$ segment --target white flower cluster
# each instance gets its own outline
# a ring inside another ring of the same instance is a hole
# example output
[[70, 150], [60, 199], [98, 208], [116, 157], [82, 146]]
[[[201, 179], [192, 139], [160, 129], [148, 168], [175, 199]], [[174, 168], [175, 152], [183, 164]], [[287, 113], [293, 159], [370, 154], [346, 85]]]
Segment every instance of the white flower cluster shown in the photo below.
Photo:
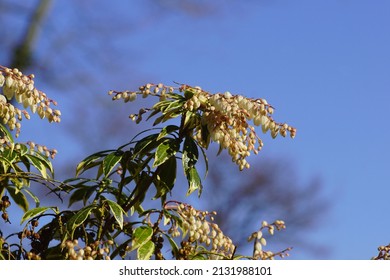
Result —
[[37, 113], [41, 119], [46, 118], [50, 122], [60, 122], [61, 111], [57, 110], [54, 110], [49, 106], [58, 104], [55, 101], [48, 98], [45, 93], [35, 88], [34, 83], [34, 75], [32, 74], [27, 76], [17, 69], [11, 69], [0, 65], [0, 88], [2, 88], [2, 92], [0, 92], [0, 117], [5, 125], [6, 123], [12, 131], [16, 128], [16, 137], [20, 132], [20, 123], [23, 114], [26, 119], [30, 119], [29, 114], [25, 111], [14, 107], [9, 101], [13, 99], [18, 103], [22, 104], [25, 109], [29, 108], [32, 113]]
[[288, 248], [280, 252], [275, 253], [271, 251], [263, 251], [263, 247], [267, 245], [267, 242], [264, 236], [262, 231], [267, 228], [269, 235], [274, 235], [275, 227], [279, 231], [286, 228], [284, 221], [280, 220], [277, 220], [271, 224], [265, 221], [262, 222], [262, 226], [257, 232], [253, 232], [248, 239], [248, 243], [254, 240], [253, 259], [260, 259], [265, 260], [274, 259], [276, 255], [283, 258], [288, 256], [288, 252], [292, 248]]
[[177, 208], [177, 212], [183, 221], [182, 226], [183, 231], [183, 235], [189, 234], [188, 242], [192, 244], [195, 243], [202, 243], [211, 248], [210, 251], [212, 253], [211, 258], [220, 258], [221, 255], [229, 259], [235, 250], [235, 246], [230, 238], [224, 235], [224, 234], [217, 224], [207, 220], [207, 216], [213, 221], [213, 217], [216, 213], [210, 213], [206, 211], [201, 211], [197, 210], [190, 205], [186, 204], [179, 204]]
[[[260, 151], [263, 146], [263, 142], [256, 134], [255, 127], [259, 125], [264, 133], [269, 132], [274, 139], [278, 135], [285, 137], [289, 134], [292, 139], [296, 134], [296, 129], [285, 123], [276, 123], [272, 117], [274, 109], [266, 100], [261, 98], [257, 99], [247, 98], [241, 95], [233, 95], [229, 92], [213, 94], [207, 92], [198, 87], [183, 85], [177, 88], [170, 87], [160, 84], [149, 84], [140, 87], [138, 91], [133, 92], [127, 91], [120, 92], [116, 91], [109, 91], [110, 95], [114, 94], [113, 100], [123, 99], [126, 102], [136, 100], [137, 94], [145, 98], [150, 95], [160, 97], [160, 101], [170, 99], [173, 103], [178, 101], [177, 96], [171, 95], [176, 90], [183, 92], [185, 100], [182, 107], [165, 105], [163, 114], [167, 114], [167, 120], [171, 116], [177, 116], [186, 112], [181, 109], [188, 111], [194, 112], [193, 118], [199, 118], [191, 122], [197, 124], [192, 128], [194, 136], [198, 143], [207, 148], [209, 139], [219, 144], [221, 149], [226, 149], [234, 162], [238, 165], [240, 170], [251, 167], [246, 159], [252, 152], [256, 154]], [[153, 115], [156, 110], [161, 110], [154, 107], [151, 109], [141, 109], [138, 114], [133, 114], [129, 117], [138, 123], [142, 120], [142, 114], [151, 111]], [[210, 137], [205, 139], [205, 134]]]
[[73, 260], [94, 260], [99, 259], [110, 260], [109, 254], [110, 250], [109, 246], [114, 245], [112, 240], [106, 241], [107, 244], [100, 247], [100, 242], [98, 241], [93, 244], [85, 246], [83, 248], [79, 246], [78, 240], [69, 240], [64, 243], [62, 247], [67, 249], [66, 255], [66, 259]]
[[[221, 148], [226, 149], [234, 162], [238, 165], [240, 170], [251, 167], [246, 159], [252, 152], [256, 154], [263, 148], [263, 141], [256, 135], [255, 126], [260, 126], [264, 133], [270, 132], [273, 139], [279, 134], [285, 137], [289, 131], [291, 137], [294, 138], [297, 130], [287, 124], [280, 124], [275, 122], [271, 116], [274, 112], [274, 108], [268, 104], [265, 99], [253, 99], [247, 98], [241, 95], [232, 95], [229, 91], [222, 94], [208, 95], [208, 100], [204, 109], [201, 122], [207, 126], [211, 139], [215, 142], [219, 143]], [[202, 128], [197, 130], [196, 139], [202, 144]], [[199, 95], [195, 95], [191, 98], [204, 99], [204, 90]], [[250, 124], [249, 121], [253, 121], [254, 126]]]

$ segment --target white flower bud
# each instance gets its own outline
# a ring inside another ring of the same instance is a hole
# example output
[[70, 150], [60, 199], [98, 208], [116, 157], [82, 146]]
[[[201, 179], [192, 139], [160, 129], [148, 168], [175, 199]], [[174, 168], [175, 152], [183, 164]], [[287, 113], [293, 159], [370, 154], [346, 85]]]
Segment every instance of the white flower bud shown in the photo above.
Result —
[[0, 73], [0, 87], [2, 87], [3, 86], [5, 82], [5, 78], [1, 72]]
[[45, 117], [45, 111], [43, 107], [39, 106], [37, 110], [38, 112], [39, 117], [42, 119]]
[[254, 125], [256, 126], [260, 126], [262, 123], [262, 115], [259, 114], [255, 116], [253, 120]]
[[200, 236], [200, 234], [197, 230], [197, 232], [195, 232], [194, 236], [195, 240], [199, 240]]
[[256, 242], [255, 245], [255, 250], [260, 251], [262, 251], [262, 246], [260, 242]]
[[11, 75], [8, 75], [5, 79], [5, 85], [3, 86], [7, 87], [12, 88], [13, 84], [14, 86], [14, 81]]
[[0, 95], [0, 103], [6, 104], [7, 102], [7, 100], [5, 96], [1, 94]]
[[208, 221], [204, 221], [202, 225], [202, 228], [206, 235], [207, 234], [210, 232], [210, 228], [208, 223], [206, 222]]
[[11, 100], [14, 94], [13, 88], [12, 90], [10, 87], [4, 86], [3, 88], [3, 92], [4, 96], [6, 96], [8, 100]]
[[276, 138], [279, 132], [279, 128], [278, 127], [274, 128], [272, 131], [271, 129], [271, 134], [272, 138]]

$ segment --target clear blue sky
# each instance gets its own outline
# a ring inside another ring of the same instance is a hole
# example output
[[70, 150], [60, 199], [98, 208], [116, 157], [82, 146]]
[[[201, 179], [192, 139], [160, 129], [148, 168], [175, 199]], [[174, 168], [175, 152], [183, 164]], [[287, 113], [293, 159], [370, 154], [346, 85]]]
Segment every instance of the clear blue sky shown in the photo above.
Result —
[[[303, 176], [320, 175], [324, 181], [326, 192], [333, 200], [329, 218], [321, 228], [312, 235], [313, 239], [332, 248], [331, 259], [368, 259], [376, 254], [377, 245], [390, 243], [390, 225], [388, 221], [388, 199], [390, 195], [389, 175], [390, 171], [390, 134], [388, 130], [390, 95], [390, 1], [307, 1], [273, 1], [240, 9], [223, 17], [203, 19], [187, 25], [182, 17], [172, 18], [160, 26], [152, 28], [138, 37], [141, 43], [147, 45], [151, 51], [142, 63], [142, 70], [165, 82], [175, 80], [192, 84], [198, 84], [211, 91], [221, 91], [228, 90], [254, 97], [264, 97], [276, 107], [275, 118], [289, 122], [299, 128], [295, 140], [272, 141], [266, 138], [264, 156], [285, 156], [294, 161]], [[149, 45], [154, 41], [156, 45]]]
[[[311, 239], [332, 249], [329, 259], [368, 259], [376, 254], [376, 247], [390, 243], [390, 224], [388, 220], [389, 179], [390, 135], [388, 128], [390, 96], [390, 1], [339, 0], [313, 1], [308, 0], [276, 1], [248, 1], [247, 5], [232, 5], [232, 1], [218, 1], [225, 6], [223, 11], [210, 16], [195, 18], [180, 14], [159, 19], [157, 12], [153, 19], [142, 18], [142, 30], [118, 40], [118, 56], [110, 62], [114, 68], [120, 69], [122, 65], [130, 65], [134, 72], [124, 73], [116, 80], [106, 76], [95, 94], [102, 94], [109, 89], [131, 89], [138, 85], [131, 84], [122, 78], [128, 76], [130, 81], [148, 82], [153, 81], [170, 84], [174, 81], [200, 86], [212, 92], [227, 90], [253, 97], [264, 97], [276, 108], [275, 118], [289, 123], [299, 129], [295, 140], [264, 138], [265, 146], [261, 154], [266, 157], [285, 157], [294, 162], [301, 178], [319, 175], [324, 183], [324, 195], [331, 198], [332, 203], [328, 217], [318, 229], [309, 235]], [[100, 19], [111, 18], [104, 13], [114, 13], [118, 16], [138, 16], [144, 9], [141, 1], [133, 1], [134, 7], [123, 7], [118, 10], [119, 4], [101, 4], [95, 13]], [[55, 3], [52, 9], [55, 14], [60, 15], [66, 4]], [[102, 72], [89, 65], [81, 65], [88, 71]], [[310, 258], [303, 253], [293, 252], [296, 258]], [[58, 97], [66, 104], [72, 104], [64, 97]], [[132, 55], [126, 56], [126, 48]], [[53, 21], [55, 17], [51, 16], [48, 20]], [[120, 30], [127, 29], [121, 25]]]

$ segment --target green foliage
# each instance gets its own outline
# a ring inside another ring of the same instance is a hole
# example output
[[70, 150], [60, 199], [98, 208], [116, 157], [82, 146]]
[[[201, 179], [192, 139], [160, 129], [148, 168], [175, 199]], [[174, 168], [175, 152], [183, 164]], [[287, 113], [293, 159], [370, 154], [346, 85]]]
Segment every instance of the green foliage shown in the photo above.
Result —
[[[0, 96], [0, 117], [5, 125], [0, 125], [0, 193], [2, 197], [1, 207], [4, 221], [9, 222], [7, 209], [11, 204], [10, 199], [24, 211], [21, 219], [22, 231], [1, 239], [0, 259], [88, 259], [135, 258], [144, 260], [169, 258], [180, 259], [230, 259], [234, 258], [267, 259], [278, 255], [283, 256], [284, 252], [273, 254], [258, 249], [260, 243], [264, 244], [264, 239], [256, 238], [254, 256], [243, 257], [236, 254], [236, 248], [231, 239], [225, 235], [213, 221], [215, 213], [196, 210], [191, 205], [168, 199], [173, 193], [180, 165], [187, 181], [187, 196], [196, 191], [200, 198], [203, 186], [199, 170], [199, 156], [202, 154], [206, 177], [208, 169], [206, 151], [212, 142], [218, 143], [221, 151], [226, 150], [241, 170], [250, 166], [245, 159], [252, 152], [257, 153], [263, 144], [249, 121], [261, 126], [264, 132], [270, 131], [272, 138], [279, 133], [284, 137], [288, 131], [294, 138], [296, 130], [286, 124], [277, 124], [270, 116], [274, 110], [264, 99], [250, 99], [228, 93], [212, 95], [196, 87], [181, 85], [177, 88], [147, 84], [135, 92], [115, 92], [114, 100], [134, 101], [138, 95], [158, 97], [159, 101], [150, 108], [140, 109], [138, 114], [133, 114], [129, 117], [138, 123], [142, 121], [144, 114], [149, 113], [147, 120], [154, 118], [153, 128], [145, 130], [123, 145], [114, 149], [97, 152], [84, 158], [75, 168], [75, 177], [59, 182], [54, 180], [54, 170], [50, 159], [57, 153], [34, 143], [16, 143], [10, 131], [16, 128], [20, 129], [15, 118], [23, 113], [7, 102], [13, 98], [27, 108], [52, 122], [59, 122], [60, 112], [47, 107], [55, 103], [33, 87], [32, 76], [25, 76], [17, 70], [0, 67], [0, 87], [4, 88]], [[31, 182], [37, 182], [47, 187], [61, 199], [65, 198], [69, 208], [61, 211], [59, 206], [41, 206]], [[264, 224], [259, 232], [265, 228], [283, 229], [284, 223]], [[163, 255], [168, 250], [161, 250], [165, 246], [169, 246], [173, 256]], [[159, 127], [164, 123], [176, 119], [178, 123]], [[157, 204], [157, 208], [150, 208], [150, 197]], [[35, 201], [35, 207], [30, 208], [29, 199]], [[20, 239], [12, 244], [11, 236]], [[5, 111], [14, 112], [11, 118]]]

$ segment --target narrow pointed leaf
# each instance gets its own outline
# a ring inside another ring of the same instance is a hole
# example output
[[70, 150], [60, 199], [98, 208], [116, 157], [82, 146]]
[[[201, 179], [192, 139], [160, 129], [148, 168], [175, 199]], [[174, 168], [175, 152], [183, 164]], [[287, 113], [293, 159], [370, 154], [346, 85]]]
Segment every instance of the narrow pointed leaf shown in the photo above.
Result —
[[150, 240], [148, 241], [140, 247], [139, 248], [137, 251], [137, 259], [140, 260], [149, 260], [154, 252], [155, 248], [155, 244]]
[[179, 146], [178, 139], [168, 139], [162, 143], [158, 146], [155, 153], [155, 157], [153, 165], [153, 167], [157, 167], [163, 163], [171, 157], [175, 155], [179, 148]]
[[82, 186], [74, 191], [70, 197], [69, 200], [68, 208], [73, 204], [76, 202], [81, 201], [83, 201], [84, 205], [86, 204], [90, 196], [96, 191], [97, 187], [98, 186]]
[[83, 172], [101, 163], [102, 162], [98, 160], [100, 159], [107, 155], [107, 154], [116, 151], [114, 150], [104, 150], [106, 151], [101, 151], [88, 156], [77, 165], [76, 170], [76, 176], [80, 175]]
[[55, 213], [59, 212], [58, 211], [56, 207], [38, 207], [36, 208], [31, 209], [27, 211], [26, 211], [22, 217], [21, 222], [21, 224], [25, 221], [33, 218], [44, 213], [45, 212], [50, 209], [54, 210]]
[[157, 167], [156, 172], [158, 174], [157, 177], [154, 182], [155, 186], [156, 186], [157, 192], [153, 199], [156, 199], [166, 195], [167, 193], [171, 191], [174, 185], [176, 178], [177, 169], [177, 165], [176, 158], [174, 157], [170, 157], [169, 159], [159, 166]]
[[197, 145], [194, 140], [190, 137], [186, 137], [184, 144], [183, 150], [182, 161], [184, 171], [185, 171], [192, 167], [197, 163], [199, 155], [199, 153]]
[[188, 190], [186, 195], [188, 196], [189, 195], [196, 190], [198, 190], [198, 196], [200, 196], [202, 191], [202, 187], [201, 180], [197, 171], [195, 167], [191, 167], [186, 171], [186, 175], [188, 182], [189, 185]]
[[24, 193], [25, 191], [35, 202], [35, 207], [39, 207], [40, 203], [40, 201], [38, 197], [32, 192], [28, 189], [24, 189]]
[[96, 205], [90, 205], [88, 206], [83, 208], [77, 212], [76, 212], [74, 216], [71, 217], [67, 223], [67, 230], [70, 235], [70, 238], [73, 239], [73, 235], [76, 228], [78, 227], [86, 221], [92, 211], [92, 210], [96, 208]]
[[45, 179], [49, 177], [47, 177], [47, 172], [46, 168], [44, 164], [37, 156], [29, 154], [26, 154], [25, 157], [28, 158], [31, 163], [40, 173]]
[[123, 153], [119, 151], [116, 151], [106, 156], [103, 161], [103, 173], [105, 177], [107, 177], [116, 165], [121, 160]]
[[164, 127], [159, 134], [157, 138], [157, 140], [159, 140], [167, 135], [173, 133], [171, 132], [178, 131], [179, 129], [179, 127], [175, 125], [169, 125], [165, 127]]
[[29, 207], [29, 204], [27, 199], [23, 192], [14, 187], [8, 186], [6, 187], [9, 194], [17, 205], [25, 212], [28, 211]]
[[147, 242], [151, 240], [153, 234], [153, 230], [151, 227], [147, 226], [143, 226], [136, 228], [133, 233], [133, 238], [131, 248], [131, 250], [134, 250], [145, 244]]
[[123, 230], [123, 214], [125, 213], [123, 209], [120, 205], [115, 202], [111, 200], [106, 200], [107, 204], [108, 204], [112, 214], [119, 225], [121, 230], [122, 228]]

